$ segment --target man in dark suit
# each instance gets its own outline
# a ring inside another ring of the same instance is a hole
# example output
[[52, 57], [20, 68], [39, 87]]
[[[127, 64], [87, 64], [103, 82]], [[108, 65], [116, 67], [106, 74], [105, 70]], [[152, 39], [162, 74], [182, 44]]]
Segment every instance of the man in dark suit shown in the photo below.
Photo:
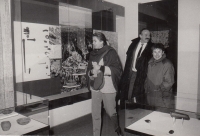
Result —
[[[132, 101], [136, 102], [136, 97], [144, 93], [144, 84], [147, 74], [148, 62], [150, 59], [152, 55], [151, 48], [152, 44], [150, 38], [150, 32], [149, 30], [145, 28], [146, 29], [142, 29], [138, 38], [132, 40], [132, 42], [128, 49], [126, 53], [127, 54], [125, 66], [122, 76], [120, 84], [120, 96], [119, 96], [121, 108], [124, 108], [125, 104], [125, 100], [134, 100]], [[137, 100], [138, 102], [139, 100], [139, 99]]]

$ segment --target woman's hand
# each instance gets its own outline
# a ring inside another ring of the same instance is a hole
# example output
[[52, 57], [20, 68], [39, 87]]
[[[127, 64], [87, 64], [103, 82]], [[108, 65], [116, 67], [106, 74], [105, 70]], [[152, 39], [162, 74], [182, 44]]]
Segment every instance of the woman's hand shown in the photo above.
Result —
[[92, 65], [95, 72], [95, 70], [98, 71], [99, 70], [101, 66], [96, 63], [98, 62], [92, 62]]
[[93, 77], [97, 77], [97, 75], [99, 71], [100, 70], [92, 69], [91, 71], [93, 75]]

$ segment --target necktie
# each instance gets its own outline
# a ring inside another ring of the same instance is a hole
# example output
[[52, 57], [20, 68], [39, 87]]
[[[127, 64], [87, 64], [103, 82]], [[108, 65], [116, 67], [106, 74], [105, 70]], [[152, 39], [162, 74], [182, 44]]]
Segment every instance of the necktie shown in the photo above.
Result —
[[136, 61], [138, 58], [139, 58], [143, 47], [143, 44], [141, 44], [141, 46], [137, 55]]

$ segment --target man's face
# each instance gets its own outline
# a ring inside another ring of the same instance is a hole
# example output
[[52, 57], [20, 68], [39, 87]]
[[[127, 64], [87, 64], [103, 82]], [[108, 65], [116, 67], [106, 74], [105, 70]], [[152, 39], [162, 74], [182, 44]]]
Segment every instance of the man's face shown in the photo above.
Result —
[[143, 30], [141, 34], [140, 33], [140, 38], [142, 43], [147, 43], [150, 39], [150, 32], [147, 30]]
[[154, 50], [153, 48], [153, 53], [152, 53], [155, 60], [158, 60], [163, 56], [164, 52], [162, 49], [156, 48]]

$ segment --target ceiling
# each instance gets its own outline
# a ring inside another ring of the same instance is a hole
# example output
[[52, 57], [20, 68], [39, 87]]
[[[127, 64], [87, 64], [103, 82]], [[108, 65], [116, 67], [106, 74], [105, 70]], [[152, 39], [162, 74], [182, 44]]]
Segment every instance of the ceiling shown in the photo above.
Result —
[[177, 18], [178, 16], [178, 0], [161, 0], [163, 1], [151, 2], [147, 3], [139, 4], [139, 12], [144, 14], [158, 18], [162, 20], [168, 20], [173, 18]]

